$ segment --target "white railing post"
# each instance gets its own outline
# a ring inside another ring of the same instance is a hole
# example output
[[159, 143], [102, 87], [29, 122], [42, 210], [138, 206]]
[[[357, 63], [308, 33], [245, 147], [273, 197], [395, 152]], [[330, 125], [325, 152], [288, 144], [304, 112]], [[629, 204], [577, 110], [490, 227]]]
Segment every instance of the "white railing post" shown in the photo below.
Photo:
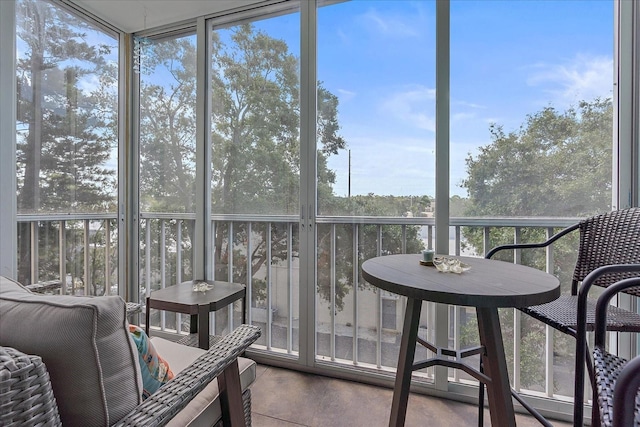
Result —
[[267, 295], [267, 300], [266, 305], [267, 309], [266, 316], [266, 335], [267, 349], [271, 351], [272, 345], [272, 290], [273, 282], [272, 267], [271, 263], [272, 259], [272, 248], [271, 244], [272, 238], [272, 223], [268, 222], [266, 225], [266, 251], [267, 283], [266, 289]]
[[62, 283], [61, 292], [63, 295], [67, 295], [66, 264], [66, 221], [62, 219], [59, 223], [59, 273], [60, 279]]
[[[516, 309], [512, 309], [513, 313], [513, 336], [514, 340], [513, 351], [513, 359], [514, 363], [513, 370], [514, 374], [513, 381], [513, 386], [516, 391], [520, 391], [521, 383], [521, 360], [520, 356], [521, 346], [521, 312]], [[517, 244], [521, 242], [522, 231], [520, 227], [514, 227], [514, 243]], [[515, 248], [514, 253], [514, 263], [521, 264], [521, 251]]]
[[353, 243], [352, 252], [353, 259], [352, 264], [353, 302], [353, 343], [352, 341], [353, 349], [353, 364], [358, 366], [358, 337], [359, 333], [358, 298], [359, 278], [360, 276], [359, 271], [360, 267], [359, 262], [359, 252], [358, 248], [359, 234], [359, 224], [355, 223], [352, 226]]
[[[548, 397], [552, 397], [554, 393], [554, 371], [553, 367], [554, 341], [554, 329], [548, 325], [545, 325], [545, 392]], [[553, 244], [546, 247], [546, 272], [553, 275], [554, 269], [554, 253]], [[554, 229], [550, 227], [546, 229], [545, 239], [549, 239], [554, 233]]]
[[331, 224], [330, 235], [330, 263], [329, 267], [330, 271], [330, 317], [331, 315], [330, 324], [330, 355], [331, 361], [335, 361], [335, 356], [336, 348], [335, 350], [336, 330], [336, 294], [335, 296], [336, 288], [336, 224]]
[[91, 272], [90, 265], [90, 243], [89, 239], [90, 231], [90, 222], [87, 218], [84, 222], [84, 261], [83, 263], [84, 267], [84, 277], [85, 295], [94, 295], [92, 288]]

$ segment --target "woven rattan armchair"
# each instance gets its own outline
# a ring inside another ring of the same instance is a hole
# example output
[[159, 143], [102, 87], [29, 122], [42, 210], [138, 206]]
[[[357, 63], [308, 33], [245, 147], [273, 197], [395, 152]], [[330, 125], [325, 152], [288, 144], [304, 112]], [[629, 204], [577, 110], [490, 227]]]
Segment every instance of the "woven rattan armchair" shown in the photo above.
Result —
[[[629, 362], [623, 358], [611, 353], [606, 350], [606, 330], [610, 301], [617, 293], [630, 289], [640, 289], [640, 278], [632, 278], [620, 281], [606, 289], [598, 299], [596, 306], [595, 321], [595, 342], [593, 354], [593, 359], [595, 370], [594, 402], [597, 402], [599, 419], [592, 420], [592, 425], [606, 427], [621, 427], [640, 426], [640, 395], [638, 391], [640, 384], [640, 355]], [[640, 263], [636, 266], [640, 270]]]
[[[487, 253], [486, 258], [491, 258], [499, 251], [535, 248], [544, 248], [573, 232], [579, 231], [579, 243], [578, 256], [571, 283], [571, 293], [546, 304], [530, 307], [520, 308], [521, 311], [564, 333], [576, 338], [575, 386], [574, 391], [574, 425], [581, 426], [583, 422], [583, 414], [585, 362], [590, 376], [593, 380], [592, 360], [587, 357], [586, 332], [594, 330], [595, 300], [587, 297], [592, 286], [607, 287], [620, 280], [640, 275], [638, 271], [626, 271], [605, 268], [597, 270], [603, 266], [640, 263], [640, 208], [631, 208], [593, 216], [563, 230], [542, 243], [522, 244], [513, 244], [498, 246]], [[610, 306], [608, 318], [607, 330], [640, 332], [640, 315]], [[521, 401], [524, 407], [545, 425], [549, 425], [540, 414], [527, 404]], [[638, 297], [640, 292], [633, 288], [623, 291]], [[483, 406], [483, 386], [480, 385], [480, 405]], [[593, 405], [594, 414], [598, 405]]]
[[[37, 293], [45, 294], [51, 292], [55, 292], [60, 293], [62, 289], [62, 280], [52, 280], [48, 281], [40, 282], [29, 285], [24, 286], [31, 291]], [[138, 303], [131, 302], [127, 302], [126, 307], [127, 317], [133, 316], [133, 315], [141, 313], [143, 308], [142, 304]]]
[[[251, 425], [250, 392], [249, 388], [242, 394], [238, 380], [238, 368], [237, 359], [260, 335], [260, 328], [248, 325], [242, 325], [231, 333], [225, 336], [180, 373], [122, 419], [118, 420], [114, 425], [119, 426], [161, 426], [166, 424], [212, 381], [217, 377], [222, 409], [222, 423], [226, 426]], [[7, 347], [0, 347], [0, 426], [27, 426], [36, 425], [57, 426], [61, 424], [46, 367], [39, 356], [26, 355], [15, 349]]]

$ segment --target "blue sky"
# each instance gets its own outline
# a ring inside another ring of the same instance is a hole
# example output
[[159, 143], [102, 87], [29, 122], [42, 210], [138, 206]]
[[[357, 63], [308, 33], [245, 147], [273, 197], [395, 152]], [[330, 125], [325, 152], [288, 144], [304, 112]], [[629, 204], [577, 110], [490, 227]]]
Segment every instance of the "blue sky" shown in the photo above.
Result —
[[[501, 0], [451, 0], [451, 173], [450, 194], [467, 195], [460, 183], [465, 177], [465, 158], [490, 142], [488, 129], [491, 123], [503, 125], [506, 131], [516, 130], [529, 115], [548, 105], [564, 109], [580, 100], [611, 96], [613, 72], [613, 2], [609, 0]], [[339, 98], [339, 122], [352, 156], [351, 194], [406, 195], [435, 195], [435, 0], [355, 0], [321, 7], [318, 12], [318, 78], [327, 89]], [[254, 24], [274, 37], [284, 39], [293, 53], [300, 56], [300, 15], [295, 13], [259, 21]], [[337, 195], [346, 195], [348, 190], [348, 154], [346, 150], [329, 159], [329, 167], [338, 174], [334, 190]], [[86, 81], [91, 88], [96, 82]]]
[[[580, 100], [611, 96], [613, 72], [613, 2], [609, 0], [513, 1], [489, 1], [453, 0], [451, 4], [451, 193], [463, 196], [467, 194], [459, 185], [465, 175], [465, 158], [489, 142], [489, 123], [502, 124], [507, 131], [518, 129], [527, 116], [548, 105], [564, 109]], [[339, 120], [352, 157], [351, 194], [435, 195], [435, 1], [356, 1], [321, 7], [318, 12], [318, 78], [326, 88], [339, 97]], [[298, 14], [257, 23], [272, 35], [287, 40], [293, 53], [299, 49]], [[347, 195], [348, 153], [344, 152], [330, 159], [329, 166], [337, 172], [336, 195]]]

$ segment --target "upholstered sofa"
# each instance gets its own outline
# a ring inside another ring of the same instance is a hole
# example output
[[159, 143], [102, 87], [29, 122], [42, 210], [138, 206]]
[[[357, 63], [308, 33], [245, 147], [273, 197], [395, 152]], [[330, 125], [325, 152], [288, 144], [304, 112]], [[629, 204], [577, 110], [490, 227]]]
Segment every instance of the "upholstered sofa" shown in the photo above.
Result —
[[[260, 329], [243, 324], [207, 351], [155, 337], [151, 341], [159, 354], [169, 365], [176, 376], [143, 402], [141, 373], [137, 350], [128, 330], [125, 302], [119, 296], [85, 297], [35, 294], [13, 280], [0, 276], [0, 425], [39, 425], [38, 412], [46, 411], [47, 425], [82, 426], [141, 425], [212, 426], [223, 421], [235, 425], [234, 420], [250, 425], [250, 385], [255, 379], [255, 362], [239, 356], [260, 336]], [[44, 383], [44, 390], [50, 386], [51, 397], [33, 385], [19, 385], [28, 369], [36, 369], [32, 377]]]

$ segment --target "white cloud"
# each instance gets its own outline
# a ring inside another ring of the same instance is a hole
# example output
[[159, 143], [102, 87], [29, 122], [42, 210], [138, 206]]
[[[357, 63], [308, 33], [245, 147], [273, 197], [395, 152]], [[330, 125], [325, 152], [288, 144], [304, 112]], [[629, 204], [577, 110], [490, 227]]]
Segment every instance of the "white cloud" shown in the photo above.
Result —
[[574, 105], [581, 100], [591, 100], [597, 97], [604, 98], [611, 96], [613, 80], [613, 61], [612, 57], [583, 55], [577, 55], [576, 57], [564, 64], [536, 64], [532, 75], [528, 78], [527, 83], [532, 86], [543, 86], [543, 91], [553, 96], [553, 103], [562, 106]]
[[337, 92], [339, 97], [341, 101], [348, 101], [353, 98], [357, 95], [356, 92], [351, 91], [344, 89], [337, 89]]
[[462, 112], [458, 112], [460, 113], [455, 113], [451, 115], [451, 122], [458, 122], [466, 120], [470, 120], [476, 118], [476, 113]]
[[488, 107], [487, 106], [479, 104], [477, 104], [465, 101], [453, 101], [453, 104], [457, 106], [468, 107], [474, 109], [485, 109]]
[[343, 45], [348, 45], [349, 47], [352, 43], [352, 41], [351, 39], [345, 32], [340, 29], [337, 30], [337, 35], [338, 37], [341, 41]]
[[409, 19], [405, 16], [383, 16], [377, 11], [372, 9], [361, 16], [361, 18], [366, 26], [375, 30], [379, 33], [386, 36], [403, 38], [412, 37], [416, 37], [420, 35], [419, 26], [409, 22]]
[[428, 88], [420, 85], [417, 85], [407, 90], [395, 93], [383, 102], [380, 107], [383, 112], [392, 116], [399, 120], [417, 128], [435, 132], [435, 89]]

